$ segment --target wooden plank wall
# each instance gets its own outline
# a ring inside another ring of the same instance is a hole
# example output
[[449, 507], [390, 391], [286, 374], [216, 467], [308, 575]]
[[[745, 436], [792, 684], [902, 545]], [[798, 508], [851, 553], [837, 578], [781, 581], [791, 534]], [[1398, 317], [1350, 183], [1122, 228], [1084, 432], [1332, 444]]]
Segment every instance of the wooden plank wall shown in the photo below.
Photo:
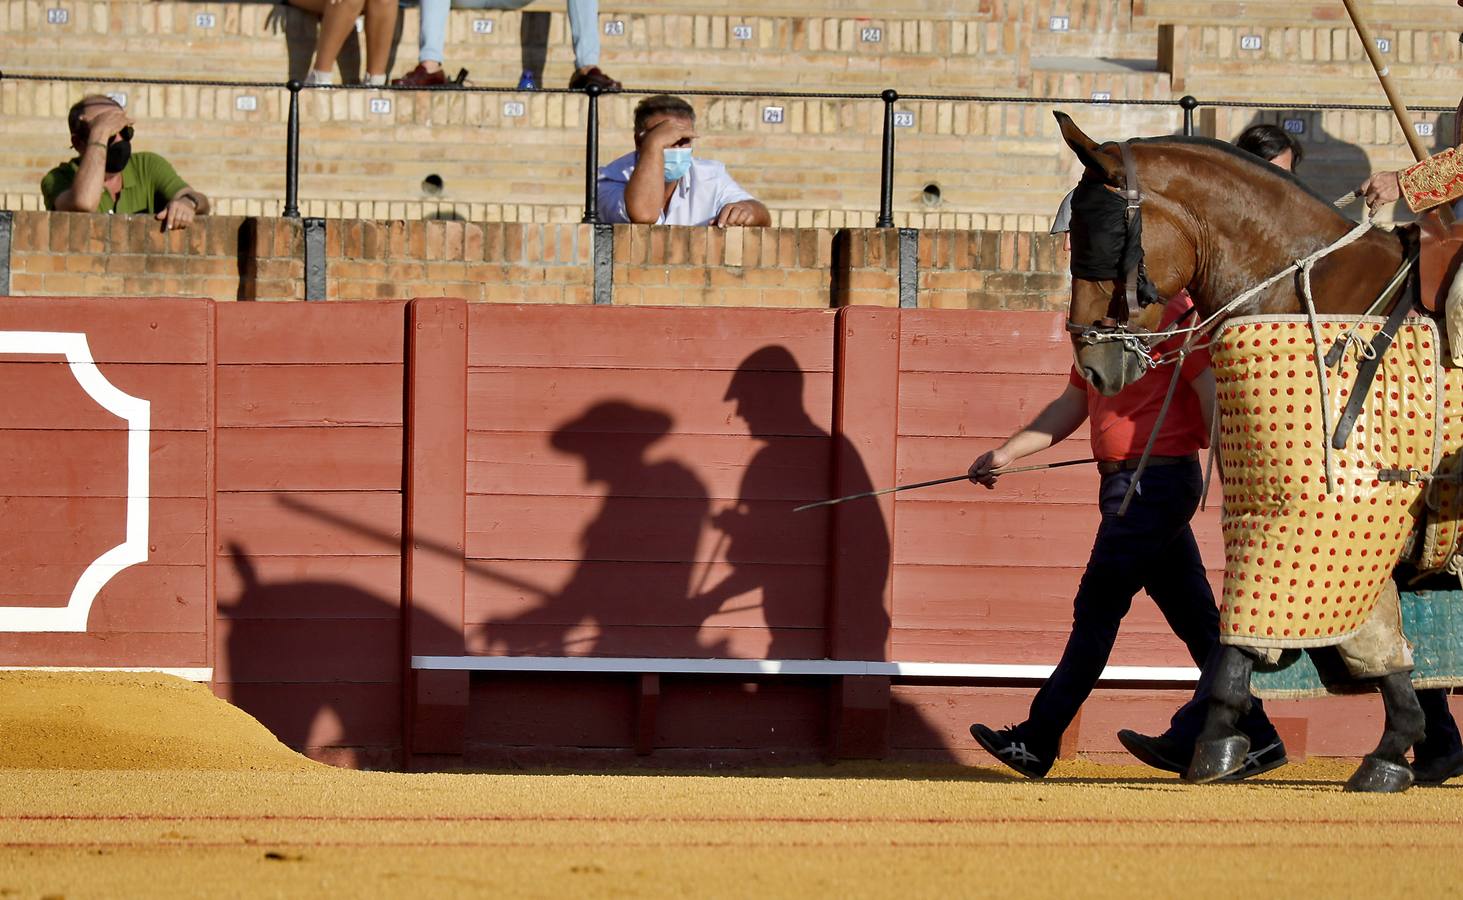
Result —
[[[150, 554], [103, 589], [84, 634], [0, 634], [0, 665], [215, 666], [217, 691], [311, 756], [352, 766], [396, 766], [414, 751], [478, 763], [604, 760], [655, 747], [654, 762], [812, 759], [830, 751], [980, 761], [965, 732], [972, 720], [1003, 724], [1023, 718], [1032, 687], [893, 684], [886, 680], [520, 675], [405, 679], [406, 653], [875, 659], [1052, 664], [1062, 652], [1071, 602], [1097, 520], [1090, 469], [1011, 477], [992, 493], [962, 483], [804, 514], [794, 505], [856, 489], [953, 475], [1060, 392], [1071, 353], [1058, 315], [1029, 312], [607, 308], [479, 305], [451, 301], [303, 304], [41, 299], [0, 303], [0, 329], [84, 331], [106, 377], [152, 405]], [[10, 390], [0, 397], [1, 605], [61, 605], [84, 565], [122, 538], [126, 429], [88, 398], [56, 358], [11, 356], [0, 360]], [[1084, 711], [1069, 745], [1087, 753], [1116, 751], [1117, 727], [1159, 728], [1187, 691], [1100, 690]], [[1272, 704], [1272, 715], [1315, 724], [1312, 753], [1363, 753], [1377, 731], [1380, 708], [1363, 700]], [[1150, 602], [1140, 597], [1125, 624], [1112, 662], [1133, 665], [1184, 665], [1184, 653]], [[1209, 564], [1220, 565], [1217, 492], [1195, 526]], [[1086, 431], [1038, 460], [1086, 456]], [[404, 627], [403, 580], [413, 593], [410, 629]]]
[[[833, 312], [741, 309], [647, 309], [473, 305], [469, 308], [467, 651], [487, 654], [819, 658], [825, 655], [827, 514], [792, 514], [794, 505], [827, 496], [833, 381]], [[554, 705], [588, 746], [629, 746], [632, 717], [603, 714], [630, 702], [624, 679], [559, 679]], [[546, 713], [540, 690], [524, 691], [521, 679], [482, 679], [474, 695], [469, 742], [509, 744], [526, 740]], [[683, 721], [668, 714], [661, 719], [686, 733], [660, 739], [733, 741], [731, 720], [699, 715]], [[782, 683], [764, 703], [818, 710], [822, 694]], [[745, 687], [691, 682], [688, 691], [741, 694]], [[667, 679], [663, 710], [680, 703], [676, 679]]]
[[216, 691], [260, 720], [289, 745], [330, 761], [369, 766], [399, 764], [402, 731], [401, 560], [405, 304], [397, 302], [314, 304], [220, 304], [218, 308], [218, 552], [219, 642]]
[[[1072, 601], [1098, 525], [1096, 471], [1087, 466], [1008, 476], [991, 492], [965, 482], [897, 495], [894, 567], [893, 658], [901, 660], [982, 663], [1053, 664], [1060, 656], [1071, 626]], [[1031, 419], [1063, 390], [1072, 362], [1071, 346], [1059, 313], [988, 311], [971, 315], [912, 309], [901, 314], [899, 391], [898, 482], [909, 483], [955, 474]], [[1025, 719], [1031, 688], [952, 689], [947, 687], [903, 686], [895, 689], [894, 742], [913, 755], [941, 755], [949, 748], [969, 747], [967, 728], [975, 720], [1002, 726]], [[1085, 750], [1116, 751], [1115, 728], [1144, 726], [1157, 730], [1187, 697], [1187, 690], [1100, 691], [1085, 709], [1071, 743]], [[1179, 666], [1192, 664], [1147, 595], [1140, 595], [1124, 622], [1111, 662], [1117, 665]], [[1220, 492], [1213, 486], [1207, 511], [1197, 514], [1194, 527], [1216, 591], [1222, 578], [1223, 550], [1218, 528]], [[1064, 443], [1029, 458], [1033, 464], [1090, 456], [1086, 425]], [[1096, 723], [1109, 718], [1126, 722], [1111, 729]]]
[[[205, 300], [6, 299], [0, 303], [0, 331], [82, 333], [101, 374], [122, 392], [150, 402], [150, 480], [148, 560], [117, 573], [97, 595], [84, 633], [0, 633], [0, 665], [210, 667], [213, 635], [210, 542], [213, 307]], [[65, 360], [53, 354], [8, 354], [0, 358], [0, 375], [6, 386], [0, 402], [0, 584], [0, 606], [64, 607], [85, 567], [126, 538], [128, 425], [83, 391]]]

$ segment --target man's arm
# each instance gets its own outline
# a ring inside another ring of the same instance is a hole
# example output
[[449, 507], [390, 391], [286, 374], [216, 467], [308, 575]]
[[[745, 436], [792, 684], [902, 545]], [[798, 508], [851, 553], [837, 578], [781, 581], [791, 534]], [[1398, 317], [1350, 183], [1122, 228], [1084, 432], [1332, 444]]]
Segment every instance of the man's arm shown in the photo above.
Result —
[[1197, 395], [1205, 428], [1206, 435], [1213, 433], [1214, 422], [1217, 414], [1217, 387], [1212, 368], [1206, 367], [1189, 381], [1191, 387]]
[[745, 226], [766, 227], [771, 225], [770, 211], [761, 202], [754, 199], [748, 199], [726, 204], [720, 209], [714, 223], [717, 227]]
[[187, 184], [164, 157], [151, 153], [137, 154], [145, 167], [145, 178], [154, 185], [155, 191], [166, 199], [164, 209], [157, 213], [156, 218], [162, 222], [164, 231], [181, 230], [191, 225], [195, 216], [209, 213], [210, 208], [207, 198]]
[[686, 119], [672, 117], [664, 120], [641, 136], [637, 143], [638, 154], [635, 167], [625, 188], [625, 203], [628, 216], [632, 223], [653, 224], [658, 221], [665, 207], [667, 196], [667, 183], [664, 177], [664, 150], [685, 139], [690, 140], [696, 137], [693, 123]]
[[98, 210], [106, 174], [105, 167], [110, 138], [132, 122], [121, 108], [106, 106], [89, 123], [87, 144], [81, 156], [76, 176], [70, 188], [60, 193], [55, 199], [55, 209], [59, 211], [94, 212]]
[[1369, 177], [1357, 190], [1372, 208], [1402, 198], [1413, 212], [1421, 212], [1463, 196], [1463, 155], [1457, 148], [1450, 148], [1399, 171], [1377, 173]]
[[199, 191], [190, 187], [186, 187], [172, 198], [175, 201], [186, 198], [192, 201], [194, 206], [194, 212], [199, 215], [205, 215], [211, 213], [211, 204], [207, 197]]
[[1030, 424], [1013, 434], [999, 447], [982, 454], [969, 468], [969, 479], [990, 488], [994, 487], [997, 477], [996, 471], [1023, 457], [1030, 455], [1060, 442], [1076, 431], [1087, 418], [1087, 395], [1084, 389], [1069, 383], [1061, 394], [1046, 406]]

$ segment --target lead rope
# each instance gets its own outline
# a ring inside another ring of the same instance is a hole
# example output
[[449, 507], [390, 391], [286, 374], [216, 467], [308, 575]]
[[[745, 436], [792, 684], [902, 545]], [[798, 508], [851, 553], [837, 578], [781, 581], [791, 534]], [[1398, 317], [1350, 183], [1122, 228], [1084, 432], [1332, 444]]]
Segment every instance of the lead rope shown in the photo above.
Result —
[[1117, 514], [1120, 517], [1125, 515], [1142, 475], [1146, 468], [1153, 447], [1172, 400], [1182, 370], [1183, 360], [1188, 351], [1187, 345], [1178, 351], [1179, 355], [1178, 360], [1174, 365], [1174, 373], [1170, 380], [1165, 397], [1154, 425], [1151, 431]]
[[[1329, 436], [1333, 433], [1332, 422], [1331, 399], [1327, 377], [1327, 366], [1323, 357], [1320, 332], [1312, 299], [1310, 280], [1310, 265], [1302, 269], [1302, 295], [1314, 344], [1313, 355], [1319, 386], [1323, 436]], [[1323, 440], [1325, 474], [1328, 494], [1335, 490], [1333, 451], [1329, 437]]]
[[[1121, 518], [1126, 512], [1150, 457], [1152, 448], [1170, 406], [1182, 369], [1183, 363], [1198, 338], [1214, 323], [1239, 306], [1294, 272], [1300, 272], [1302, 279], [1302, 298], [1306, 307], [1315, 346], [1314, 352], [1321, 392], [1323, 425], [1326, 434], [1330, 434], [1330, 400], [1315, 311], [1312, 300], [1310, 273], [1316, 262], [1356, 241], [1372, 227], [1370, 207], [1365, 207], [1362, 221], [1335, 242], [1299, 260], [1237, 296], [1197, 325], [1148, 336], [1150, 340], [1187, 334], [1184, 344], [1170, 355], [1165, 353], [1156, 363], [1160, 365], [1172, 360], [1175, 364], [1166, 395], [1117, 514]], [[1332, 450], [1328, 439], [1324, 449], [1328, 492], [1334, 488]], [[1352, 202], [1359, 196], [1353, 192], [1335, 201], [1334, 205], [1339, 208]], [[1213, 431], [1217, 433], [1218, 414], [1217, 397]], [[1207, 497], [1208, 478], [1206, 474], [1204, 489]], [[1111, 339], [1124, 339], [1115, 335]], [[1211, 473], [1213, 454], [1211, 450]]]
[[[1094, 333], [1088, 338], [1095, 341], [1110, 340], [1131, 343], [1136, 337], [1144, 341], [1144, 350], [1180, 335], [1202, 335], [1237, 308], [1290, 275], [1312, 266], [1318, 261], [1358, 240], [1373, 227], [1370, 208], [1364, 208], [1363, 218], [1356, 226], [1334, 242], [1295, 262], [1238, 295], [1199, 323], [1185, 328], [1171, 328], [1164, 331], [1138, 335], [1131, 333]], [[1332, 205], [1341, 208], [1357, 199], [1353, 192], [1339, 199]], [[1166, 353], [1155, 361], [1159, 365], [1167, 363], [1172, 357]]]

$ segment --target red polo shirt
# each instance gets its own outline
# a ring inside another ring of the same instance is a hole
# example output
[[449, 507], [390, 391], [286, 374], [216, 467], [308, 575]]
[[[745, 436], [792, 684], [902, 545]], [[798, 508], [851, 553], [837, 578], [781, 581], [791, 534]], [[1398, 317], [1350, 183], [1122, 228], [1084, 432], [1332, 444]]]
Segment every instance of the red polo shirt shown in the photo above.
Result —
[[[1104, 397], [1089, 384], [1074, 365], [1069, 376], [1070, 384], [1086, 390], [1093, 456], [1100, 461], [1119, 461], [1140, 456], [1158, 418], [1173, 372], [1174, 362], [1151, 369], [1141, 378], [1112, 397]], [[1175, 393], [1152, 450], [1155, 456], [1185, 456], [1209, 446], [1209, 431], [1205, 426], [1198, 396], [1190, 383], [1211, 364], [1208, 349], [1198, 349], [1186, 356]], [[1182, 291], [1169, 301], [1164, 311], [1162, 328], [1169, 327], [1193, 307], [1187, 292]], [[1157, 346], [1160, 353], [1179, 349], [1187, 335], [1179, 335]], [[1195, 324], [1195, 316], [1189, 316], [1184, 325]]]

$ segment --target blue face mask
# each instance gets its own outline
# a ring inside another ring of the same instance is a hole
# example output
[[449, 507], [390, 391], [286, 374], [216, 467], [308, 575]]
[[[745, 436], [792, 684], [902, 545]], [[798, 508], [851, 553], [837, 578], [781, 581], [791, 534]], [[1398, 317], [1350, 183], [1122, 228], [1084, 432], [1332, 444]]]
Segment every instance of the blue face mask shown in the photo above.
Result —
[[679, 181], [689, 170], [692, 160], [692, 147], [671, 147], [663, 149], [664, 161], [664, 179], [667, 183]]

